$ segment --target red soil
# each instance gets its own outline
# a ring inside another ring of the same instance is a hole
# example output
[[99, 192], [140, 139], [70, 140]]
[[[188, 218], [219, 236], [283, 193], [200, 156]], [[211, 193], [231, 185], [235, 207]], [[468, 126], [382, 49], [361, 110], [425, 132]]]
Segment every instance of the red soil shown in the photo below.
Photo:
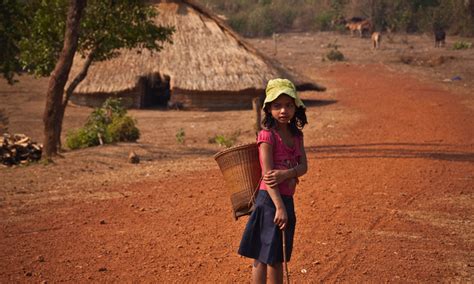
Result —
[[[471, 97], [447, 91], [438, 86], [387, 70], [384, 66], [335, 65], [320, 74], [329, 89], [337, 89], [309, 108], [309, 112], [348, 110], [352, 113], [350, 121], [318, 126], [326, 133], [335, 132], [331, 139], [316, 138], [310, 130], [306, 134], [306, 144], [310, 171], [301, 180], [295, 198], [298, 220], [293, 260], [289, 264], [291, 276], [294, 282], [469, 282], [474, 280], [473, 171], [473, 111], [466, 102], [473, 102]], [[127, 282], [136, 281], [155, 282], [247, 282], [250, 276], [250, 260], [239, 257], [236, 253], [245, 220], [233, 221], [222, 177], [216, 166], [210, 163], [201, 170], [190, 169], [171, 172], [163, 178], [107, 187], [102, 191], [117, 195], [112, 198], [85, 200], [75, 198], [56, 201], [51, 199], [40, 204], [25, 202], [13, 209], [8, 207], [9, 196], [3, 198], [1, 242], [0, 282], [25, 282], [29, 281], [68, 282]], [[319, 124], [317, 117], [309, 123]]]

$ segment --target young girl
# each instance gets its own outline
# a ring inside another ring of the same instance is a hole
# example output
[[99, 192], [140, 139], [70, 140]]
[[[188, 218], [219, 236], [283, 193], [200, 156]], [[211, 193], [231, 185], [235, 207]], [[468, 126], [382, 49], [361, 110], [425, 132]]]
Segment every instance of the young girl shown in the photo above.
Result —
[[263, 178], [257, 195], [255, 209], [252, 213], [245, 228], [238, 252], [241, 255], [254, 259], [252, 274], [253, 283], [265, 283], [268, 276], [271, 283], [283, 283], [283, 259], [282, 230], [286, 238], [286, 261], [290, 260], [291, 256], [296, 220], [294, 209], [293, 196], [299, 176], [305, 175], [307, 168], [307, 163], [303, 140], [303, 134], [301, 130], [307, 122], [304, 105], [297, 93], [293, 83], [285, 79], [273, 79], [268, 82], [266, 89], [266, 96], [263, 107], [264, 117], [262, 122], [264, 129], [258, 133], [257, 141], [259, 148], [259, 157]]

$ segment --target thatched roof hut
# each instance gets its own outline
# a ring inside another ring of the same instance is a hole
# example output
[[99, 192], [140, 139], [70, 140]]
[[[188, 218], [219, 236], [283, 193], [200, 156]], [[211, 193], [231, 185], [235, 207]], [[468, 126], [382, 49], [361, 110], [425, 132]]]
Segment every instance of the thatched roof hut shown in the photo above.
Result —
[[[319, 86], [292, 74], [261, 54], [237, 35], [220, 19], [193, 1], [153, 1], [159, 15], [155, 20], [158, 25], [174, 26], [176, 30], [173, 36], [173, 44], [166, 44], [161, 52], [152, 54], [145, 49], [139, 53], [135, 50], [122, 50], [120, 56], [108, 61], [94, 63], [90, 68], [87, 77], [76, 89], [71, 99], [73, 103], [92, 106], [98, 106], [109, 96], [125, 97], [128, 107], [141, 108], [169, 101], [173, 105], [183, 106], [184, 108], [221, 109], [252, 108], [251, 99], [262, 94], [268, 80], [277, 77], [285, 77], [291, 79], [299, 86], [308, 89], [323, 90]], [[71, 77], [77, 73], [82, 65], [81, 59], [77, 56], [71, 73]]]

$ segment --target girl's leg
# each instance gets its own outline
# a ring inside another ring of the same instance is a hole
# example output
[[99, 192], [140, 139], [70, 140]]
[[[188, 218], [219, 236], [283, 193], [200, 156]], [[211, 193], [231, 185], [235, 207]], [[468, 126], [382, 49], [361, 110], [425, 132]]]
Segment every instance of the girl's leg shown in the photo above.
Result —
[[267, 265], [256, 260], [254, 260], [252, 271], [252, 283], [256, 284], [259, 283], [266, 283], [267, 273]]
[[282, 263], [277, 263], [273, 265], [268, 265], [268, 273], [269, 283], [283, 283], [283, 268]]

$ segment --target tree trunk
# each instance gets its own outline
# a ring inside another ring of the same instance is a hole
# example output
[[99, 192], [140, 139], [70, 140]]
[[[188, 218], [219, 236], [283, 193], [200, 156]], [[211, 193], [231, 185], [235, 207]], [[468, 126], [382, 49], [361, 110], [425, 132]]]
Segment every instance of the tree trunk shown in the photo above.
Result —
[[54, 129], [55, 135], [55, 139], [57, 147], [56, 149], [57, 153], [61, 151], [62, 145], [61, 140], [62, 124], [65, 112], [65, 106], [64, 108], [61, 104], [60, 110], [59, 108], [58, 113], [57, 121], [61, 123], [59, 123], [55, 124], [55, 131]]
[[[76, 76], [69, 85], [66, 90], [64, 97], [62, 101], [62, 111], [59, 112], [60, 116], [58, 121], [63, 121], [63, 119], [67, 105], [72, 94], [76, 88], [85, 78], [87, 76], [88, 70], [93, 60], [94, 54], [95, 56], [95, 51], [91, 51], [88, 55], [81, 71]], [[62, 143], [61, 144], [62, 123], [55, 124], [57, 128], [55, 134], [58, 147], [57, 151], [60, 151]]]
[[72, 81], [66, 90], [65, 96], [63, 102], [63, 106], [65, 109], [67, 105], [70, 98], [72, 94], [76, 88], [85, 78], [87, 76], [88, 70], [94, 58], [95, 54], [95, 49], [88, 54], [83, 66], [81, 70]]
[[44, 127], [44, 144], [43, 153], [45, 159], [50, 159], [57, 154], [58, 150], [59, 137], [64, 115], [65, 107], [63, 107], [63, 98], [64, 88], [67, 82], [69, 74], [77, 48], [79, 34], [80, 20], [84, 9], [86, 5], [87, 0], [70, 0], [67, 18], [64, 42], [62, 51], [50, 78], [47, 91], [46, 104], [43, 117]]

